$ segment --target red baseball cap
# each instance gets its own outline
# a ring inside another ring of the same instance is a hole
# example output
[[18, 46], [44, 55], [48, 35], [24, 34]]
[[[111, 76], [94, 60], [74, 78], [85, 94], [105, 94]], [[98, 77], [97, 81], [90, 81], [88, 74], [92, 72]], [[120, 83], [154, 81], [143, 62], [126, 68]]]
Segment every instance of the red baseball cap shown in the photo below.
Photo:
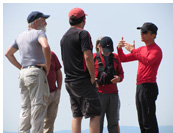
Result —
[[69, 20], [72, 15], [76, 17], [76, 19], [83, 17], [85, 14], [87, 17], [87, 13], [86, 15], [85, 12], [80, 8], [73, 8], [69, 13], [68, 17], [69, 15]]

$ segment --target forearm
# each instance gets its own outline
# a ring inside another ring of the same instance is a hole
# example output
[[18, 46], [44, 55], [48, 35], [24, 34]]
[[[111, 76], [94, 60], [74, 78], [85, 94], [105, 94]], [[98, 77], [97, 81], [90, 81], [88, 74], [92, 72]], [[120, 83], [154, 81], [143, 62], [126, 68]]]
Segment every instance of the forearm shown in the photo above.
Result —
[[6, 56], [11, 63], [20, 70], [22, 67], [20, 63], [18, 62], [14, 56], [15, 55], [8, 55]]
[[120, 50], [117, 46], [117, 51], [119, 58], [121, 62], [128, 62], [136, 60], [136, 59], [131, 53], [127, 54], [124, 54], [124, 53], [121, 47]]
[[95, 75], [94, 66], [94, 60], [93, 59], [91, 50], [87, 50], [85, 51], [84, 52], [84, 57], [86, 64], [86, 66], [88, 69], [91, 79], [95, 79]]
[[56, 78], [57, 76], [56, 80], [57, 80], [58, 89], [62, 90], [61, 89], [62, 83], [62, 74], [61, 70], [57, 70], [59, 71], [55, 74], [57, 74]]
[[86, 65], [90, 74], [91, 78], [95, 78], [94, 67], [94, 63], [92, 58], [88, 58], [86, 61]]
[[39, 42], [42, 47], [43, 52], [45, 59], [46, 68], [47, 74], [49, 73], [51, 58], [51, 53], [49, 45], [47, 41], [47, 38], [43, 37], [40, 37], [38, 41], [39, 41]]
[[45, 59], [45, 64], [50, 66], [51, 58], [51, 54], [50, 47], [48, 46], [44, 48], [43, 47], [43, 52]]
[[118, 82], [122, 82], [122, 81], [124, 78], [124, 74], [119, 74], [118, 76], [120, 77], [120, 81]]
[[118, 68], [118, 76], [120, 77], [120, 81], [118, 82], [121, 82], [124, 78], [124, 73], [122, 65], [119, 59], [117, 60], [119, 61]]
[[48, 45], [47, 47], [43, 47], [43, 52], [45, 59], [46, 69], [47, 67], [47, 74], [49, 72], [51, 60], [51, 54], [50, 47]]
[[118, 75], [120, 79], [119, 82], [122, 82], [124, 78], [124, 72], [122, 68], [122, 66], [118, 71]]
[[23, 68], [22, 67], [21, 64], [17, 61], [14, 55], [17, 50], [18, 49], [16, 49], [11, 46], [10, 46], [8, 50], [6, 51], [5, 55], [12, 64], [19, 69]]

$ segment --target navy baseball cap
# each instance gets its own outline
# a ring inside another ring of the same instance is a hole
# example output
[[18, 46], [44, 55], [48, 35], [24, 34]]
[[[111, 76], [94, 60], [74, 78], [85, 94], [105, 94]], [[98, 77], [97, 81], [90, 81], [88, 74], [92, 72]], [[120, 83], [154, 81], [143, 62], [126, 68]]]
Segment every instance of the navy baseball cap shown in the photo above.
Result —
[[145, 23], [141, 26], [143, 27], [137, 27], [137, 29], [141, 29], [141, 33], [142, 32], [152, 31], [152, 33], [157, 34], [157, 31], [158, 29], [156, 25], [152, 23], [148, 22]]
[[113, 52], [114, 50], [113, 46], [113, 42], [111, 38], [106, 36], [102, 38], [100, 42], [100, 45], [105, 53]]
[[27, 22], [30, 23], [37, 19], [41, 17], [46, 19], [50, 17], [50, 15], [45, 15], [42, 13], [38, 11], [34, 11], [32, 12], [31, 12], [27, 18]]

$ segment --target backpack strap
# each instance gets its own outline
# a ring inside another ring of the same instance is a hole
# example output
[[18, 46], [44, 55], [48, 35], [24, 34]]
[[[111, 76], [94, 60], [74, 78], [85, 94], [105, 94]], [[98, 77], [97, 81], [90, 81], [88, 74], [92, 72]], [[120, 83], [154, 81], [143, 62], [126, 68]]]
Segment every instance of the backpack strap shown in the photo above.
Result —
[[[100, 54], [98, 53], [96, 53], [96, 57], [94, 59], [94, 63], [97, 59], [98, 63], [98, 73], [97, 77], [98, 81], [97, 81], [100, 85], [105, 84], [110, 84], [110, 81], [113, 77], [114, 74], [115, 76], [117, 72], [118, 71], [114, 69], [114, 60], [118, 65], [118, 61], [115, 57], [114, 59], [114, 55], [112, 52], [109, 58], [109, 64], [106, 66], [104, 66], [101, 60]], [[108, 76], [105, 78], [103, 78], [103, 74], [105, 74]], [[105, 80], [102, 80], [103, 79]]]
[[97, 51], [96, 56], [94, 59], [94, 63], [97, 59], [98, 63], [98, 70], [99, 72], [104, 70], [105, 67], [104, 66], [101, 60], [101, 58], [99, 52], [98, 53]]
[[[94, 59], [94, 64], [97, 59], [98, 62], [98, 66], [99, 64], [98, 71], [101, 71], [99, 70], [103, 71], [105, 67], [104, 66], [101, 60], [99, 52], [98, 53], [97, 51], [96, 56]], [[113, 62], [114, 60], [117, 64], [118, 65], [119, 64], [118, 59], [114, 58], [114, 54], [112, 53], [111, 53], [109, 61], [109, 65], [113, 65], [114, 63]], [[103, 68], [100, 68], [101, 67]]]
[[99, 52], [97, 52], [96, 55], [95, 59], [94, 57], [94, 63], [96, 60], [97, 59], [99, 63], [101, 60]]
[[101, 84], [100, 79], [101, 74], [104, 70], [105, 68], [101, 60], [101, 58], [99, 52], [98, 53], [97, 51], [96, 56], [94, 59], [94, 64], [97, 59], [98, 63], [98, 73], [97, 77], [98, 81], [97, 79], [98, 84]]
[[114, 54], [112, 52], [110, 56], [110, 62], [109, 60], [110, 64], [114, 64], [113, 63], [114, 60], [117, 64], [118, 66], [119, 63], [117, 59], [115, 57], [114, 59]]

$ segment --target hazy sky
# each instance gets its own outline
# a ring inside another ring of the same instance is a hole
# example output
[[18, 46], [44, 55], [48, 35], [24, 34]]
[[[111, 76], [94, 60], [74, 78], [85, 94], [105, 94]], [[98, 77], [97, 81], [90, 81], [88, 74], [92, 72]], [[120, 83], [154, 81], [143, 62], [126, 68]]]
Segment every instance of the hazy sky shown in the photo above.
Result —
[[[114, 52], [117, 54], [116, 47], [122, 35], [126, 41], [130, 43], [135, 40], [137, 48], [145, 44], [140, 39], [140, 31], [135, 28], [141, 26], [145, 22], [152, 22], [158, 26], [158, 34], [155, 42], [161, 47], [163, 54], [163, 58], [158, 71], [157, 80], [159, 88], [159, 95], [156, 103], [158, 123], [160, 126], [167, 125], [173, 125], [173, 97], [172, 99], [173, 89], [171, 86], [173, 71], [172, 72], [173, 65], [172, 52], [173, 46], [172, 41], [173, 33], [173, 4], [168, 3], [168, 4], [163, 3], [159, 4], [154, 3], [136, 4], [132, 3], [128, 4], [124, 3], [123, 4], [117, 3], [80, 3], [48, 3], [44, 4], [38, 3], [21, 4], [17, 3], [3, 3], [3, 23], [0, 36], [3, 34], [3, 43], [1, 40], [1, 45], [3, 45], [2, 57], [3, 63], [3, 77], [1, 77], [3, 82], [3, 90], [1, 96], [3, 95], [3, 115], [3, 130], [10, 131], [18, 131], [20, 107], [20, 91], [18, 85], [18, 78], [19, 70], [10, 63], [4, 55], [9, 46], [10, 46], [16, 37], [22, 32], [27, 29], [27, 23], [26, 19], [30, 12], [35, 11], [40, 11], [51, 16], [47, 20], [47, 33], [48, 41], [52, 51], [56, 53], [61, 63], [60, 40], [69, 27], [68, 18], [68, 12], [75, 7], [81, 7], [88, 15], [86, 18], [86, 24], [85, 28], [91, 35], [94, 48], [95, 46], [96, 39], [100, 36], [107, 36], [111, 37], [114, 43]], [[122, 64], [125, 76], [123, 82], [118, 84], [121, 105], [120, 112], [120, 126], [138, 126], [137, 115], [135, 103], [136, 81], [136, 76], [138, 64], [136, 60], [135, 62], [125, 63]], [[64, 85], [64, 80], [63, 82], [61, 96], [58, 113], [55, 124], [55, 131], [64, 130], [71, 130], [71, 125], [72, 115], [70, 106], [69, 97]], [[89, 119], [83, 119], [82, 125], [82, 129], [88, 129]], [[15, 55], [20, 62], [19, 51]], [[105, 120], [105, 126], [108, 124]], [[125, 53], [129, 53], [125, 50], [124, 48]], [[65, 76], [63, 73], [63, 79]], [[64, 73], [63, 67], [62, 72]], [[95, 49], [92, 50], [95, 52]]]

